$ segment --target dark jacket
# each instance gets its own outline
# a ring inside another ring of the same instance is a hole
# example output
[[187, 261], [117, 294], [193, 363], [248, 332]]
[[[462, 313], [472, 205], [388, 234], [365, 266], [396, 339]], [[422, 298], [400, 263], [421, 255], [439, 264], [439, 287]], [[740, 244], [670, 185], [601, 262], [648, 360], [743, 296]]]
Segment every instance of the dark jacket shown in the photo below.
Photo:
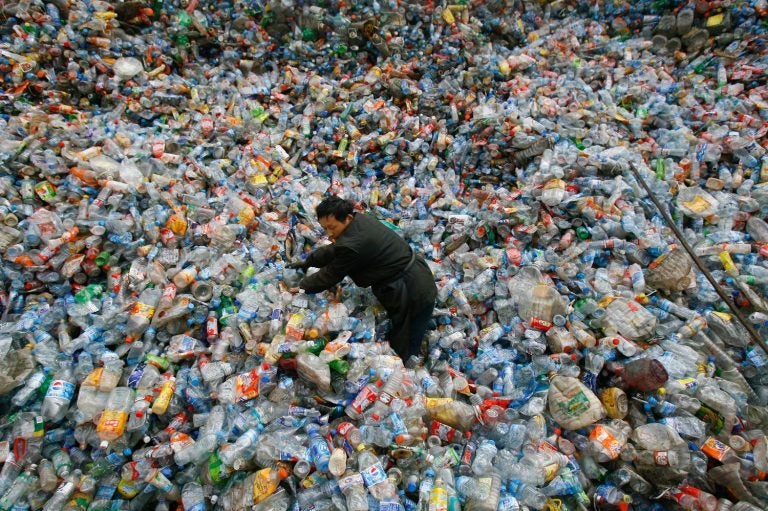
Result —
[[[317, 267], [321, 270], [302, 279], [300, 287], [308, 292], [318, 292], [328, 289], [341, 281], [345, 276], [349, 276], [359, 287], [380, 287], [400, 278], [411, 260], [412, 251], [409, 245], [397, 234], [375, 218], [365, 214], [355, 213], [351, 223], [333, 244], [322, 247], [311, 253], [306, 262], [306, 267]], [[434, 279], [422, 260], [422, 264], [412, 265], [423, 268], [416, 273], [424, 274], [424, 285], [429, 288], [434, 286]]]

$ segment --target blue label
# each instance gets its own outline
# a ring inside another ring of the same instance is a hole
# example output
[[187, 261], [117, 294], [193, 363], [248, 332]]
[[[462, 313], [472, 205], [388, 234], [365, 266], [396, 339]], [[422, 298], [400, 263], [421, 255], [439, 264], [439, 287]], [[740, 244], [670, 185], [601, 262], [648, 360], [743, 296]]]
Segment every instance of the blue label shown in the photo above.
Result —
[[60, 398], [69, 401], [73, 398], [75, 390], [75, 385], [72, 383], [65, 380], [54, 380], [49, 387], [46, 394], [46, 398]]
[[140, 380], [144, 373], [146, 366], [146, 362], [142, 362], [137, 365], [129, 376], [127, 380], [127, 386], [135, 390], [138, 386]]
[[116, 486], [104, 485], [98, 487], [95, 497], [95, 499], [104, 499], [108, 500], [112, 498], [116, 490]]

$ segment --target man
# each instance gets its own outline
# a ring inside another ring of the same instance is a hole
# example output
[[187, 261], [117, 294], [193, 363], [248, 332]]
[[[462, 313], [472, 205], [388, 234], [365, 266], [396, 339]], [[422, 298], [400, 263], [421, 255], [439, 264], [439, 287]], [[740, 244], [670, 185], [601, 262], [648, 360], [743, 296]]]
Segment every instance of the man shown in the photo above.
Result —
[[299, 286], [309, 293], [321, 292], [332, 287], [348, 276], [360, 287], [371, 287], [374, 294], [387, 312], [392, 325], [389, 342], [394, 351], [405, 361], [412, 355], [419, 355], [422, 341], [435, 304], [437, 290], [431, 271], [422, 257], [414, 252], [403, 239], [372, 216], [355, 212], [352, 202], [334, 196], [324, 199], [316, 208], [316, 216], [333, 243], [313, 251], [305, 261], [288, 265], [294, 268], [317, 267], [319, 271], [305, 277]]

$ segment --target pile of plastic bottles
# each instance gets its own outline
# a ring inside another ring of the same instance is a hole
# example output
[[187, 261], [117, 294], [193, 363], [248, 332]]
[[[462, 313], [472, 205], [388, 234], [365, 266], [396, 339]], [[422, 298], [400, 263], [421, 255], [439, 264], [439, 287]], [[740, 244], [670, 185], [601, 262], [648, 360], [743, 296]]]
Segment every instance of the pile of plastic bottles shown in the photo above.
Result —
[[[396, 511], [651, 510], [751, 511], [768, 507], [768, 356], [731, 309], [732, 303], [768, 341], [768, 105], [765, 1], [514, 2], [298, 1], [190, 1], [20, 0], [0, 4], [0, 411], [0, 510], [59, 511], [171, 509]], [[371, 293], [348, 282], [321, 294], [290, 293], [303, 275], [285, 266], [326, 241], [313, 209], [327, 193], [347, 197], [401, 235], [428, 260], [438, 286], [438, 301], [424, 357], [401, 361], [387, 345], [388, 319]], [[719, 294], [666, 222], [644, 185], [648, 186], [720, 289]]]

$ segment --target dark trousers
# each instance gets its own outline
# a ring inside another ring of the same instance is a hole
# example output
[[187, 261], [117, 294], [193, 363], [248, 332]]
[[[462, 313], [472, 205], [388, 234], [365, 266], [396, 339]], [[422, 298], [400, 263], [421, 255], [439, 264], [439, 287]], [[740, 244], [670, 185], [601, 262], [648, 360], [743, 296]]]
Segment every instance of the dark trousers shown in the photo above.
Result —
[[372, 287], [373, 292], [387, 312], [391, 323], [391, 330], [389, 338], [390, 345], [405, 363], [411, 355], [419, 355], [421, 344], [433, 312], [437, 291], [432, 273], [422, 258], [418, 257], [414, 265], [399, 279], [388, 284]]

